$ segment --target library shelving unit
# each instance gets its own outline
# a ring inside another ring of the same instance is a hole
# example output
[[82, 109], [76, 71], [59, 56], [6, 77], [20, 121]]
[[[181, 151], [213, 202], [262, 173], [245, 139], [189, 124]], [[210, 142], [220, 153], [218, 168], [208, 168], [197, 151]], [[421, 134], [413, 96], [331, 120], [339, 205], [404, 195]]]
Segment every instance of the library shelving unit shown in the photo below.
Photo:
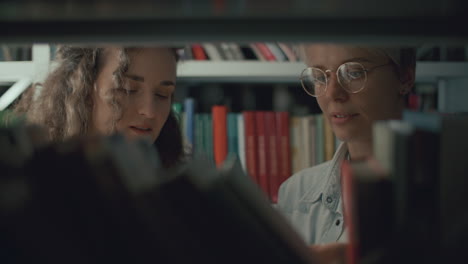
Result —
[[[188, 60], [179, 62], [178, 71], [178, 76], [179, 82], [188, 83], [193, 82], [206, 83], [221, 82], [226, 83], [230, 82], [237, 83], [299, 83], [299, 74], [305, 67], [303, 62], [275, 62], [253, 61], [202, 61]], [[34, 44], [32, 51], [32, 61], [12, 61], [0, 62], [0, 82], [13, 84], [0, 98], [0, 110], [4, 108], [10, 103], [29, 85], [34, 82], [42, 82], [50, 69], [54, 67], [54, 63], [50, 59], [50, 46], [47, 44]], [[468, 78], [468, 62], [424, 62], [417, 63], [416, 82], [422, 82], [443, 83], [440, 81], [455, 78]]]

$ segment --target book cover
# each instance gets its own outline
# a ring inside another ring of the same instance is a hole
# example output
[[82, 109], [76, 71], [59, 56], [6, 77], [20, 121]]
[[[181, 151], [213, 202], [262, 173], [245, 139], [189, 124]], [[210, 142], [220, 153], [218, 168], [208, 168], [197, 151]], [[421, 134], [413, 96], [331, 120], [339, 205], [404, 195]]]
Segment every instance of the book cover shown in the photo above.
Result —
[[301, 118], [297, 116], [292, 116], [290, 119], [290, 150], [291, 160], [292, 172], [293, 174], [301, 170], [302, 168], [302, 161], [301, 163], [302, 157], [302, 149], [301, 144], [302, 146], [303, 136], [301, 126]]
[[195, 103], [195, 99], [193, 98], [187, 98], [184, 100], [185, 120], [185, 133], [187, 141], [187, 146], [186, 144], [188, 154], [192, 154], [193, 152], [194, 138], [194, 125]]
[[208, 60], [208, 57], [205, 52], [202, 45], [200, 44], [193, 44], [192, 47], [192, 53], [195, 60]]
[[245, 133], [244, 132], [246, 160], [247, 170], [249, 175], [257, 184], [259, 183], [258, 172], [257, 134], [256, 129], [256, 119], [254, 111], [245, 111], [241, 113], [243, 114]]
[[237, 124], [238, 126], [237, 114], [235, 113], [228, 113], [227, 116], [227, 128], [228, 148], [228, 156], [238, 156], [238, 146], [239, 142], [238, 137], [238, 129]]
[[265, 124], [266, 128], [265, 132], [265, 136], [268, 148], [266, 155], [268, 169], [267, 167], [268, 177], [269, 196], [271, 203], [277, 203], [278, 197], [278, 191], [280, 183], [279, 173], [280, 159], [280, 152], [281, 150], [278, 144], [279, 131], [277, 130], [276, 117], [275, 112], [271, 111], [267, 111], [265, 114]]
[[268, 61], [276, 61], [276, 57], [274, 55], [265, 43], [263, 43], [257, 42], [259, 43], [255, 43], [255, 45], [258, 49], [264, 58]]
[[270, 192], [269, 183], [269, 164], [270, 162], [269, 157], [270, 147], [268, 138], [269, 136], [267, 131], [266, 116], [266, 111], [256, 111], [255, 114], [256, 138], [257, 138], [257, 150], [258, 163], [258, 176], [259, 184], [262, 190], [269, 196]]
[[240, 114], [236, 114], [237, 118], [238, 140], [238, 151], [239, 159], [243, 169], [247, 174], [246, 156], [245, 139], [245, 135], [244, 118], [241, 112]]
[[278, 161], [279, 179], [278, 185], [275, 189], [276, 191], [276, 197], [280, 185], [292, 175], [291, 166], [291, 160], [290, 133], [289, 122], [290, 124], [289, 113], [287, 112], [276, 112], [276, 128], [277, 138], [276, 136], [277, 143], [278, 155], [279, 163]]
[[213, 139], [214, 155], [216, 166], [220, 166], [227, 156], [228, 152], [227, 124], [227, 107], [223, 105], [216, 105], [212, 107], [213, 132]]

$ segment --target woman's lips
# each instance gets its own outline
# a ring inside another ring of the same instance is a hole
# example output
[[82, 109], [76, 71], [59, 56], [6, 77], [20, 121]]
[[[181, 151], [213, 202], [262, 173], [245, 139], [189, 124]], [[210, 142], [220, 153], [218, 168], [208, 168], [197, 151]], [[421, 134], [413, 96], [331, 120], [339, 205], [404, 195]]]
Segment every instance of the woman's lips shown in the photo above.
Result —
[[129, 126], [130, 130], [139, 135], [147, 135], [151, 134], [152, 130], [151, 128], [145, 127], [141, 126], [143, 127], [135, 126]]
[[331, 122], [338, 125], [345, 124], [355, 119], [359, 114], [357, 113], [347, 114], [349, 113], [332, 113], [331, 116]]

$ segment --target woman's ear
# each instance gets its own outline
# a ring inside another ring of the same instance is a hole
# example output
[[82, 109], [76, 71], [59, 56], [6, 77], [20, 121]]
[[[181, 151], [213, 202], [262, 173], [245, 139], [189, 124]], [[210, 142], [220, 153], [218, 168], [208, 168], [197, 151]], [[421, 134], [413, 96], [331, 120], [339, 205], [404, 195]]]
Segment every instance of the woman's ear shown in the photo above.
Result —
[[409, 68], [405, 70], [404, 70], [401, 75], [400, 78], [401, 86], [399, 91], [401, 95], [404, 95], [409, 93], [414, 86], [415, 82], [415, 69], [413, 68]]

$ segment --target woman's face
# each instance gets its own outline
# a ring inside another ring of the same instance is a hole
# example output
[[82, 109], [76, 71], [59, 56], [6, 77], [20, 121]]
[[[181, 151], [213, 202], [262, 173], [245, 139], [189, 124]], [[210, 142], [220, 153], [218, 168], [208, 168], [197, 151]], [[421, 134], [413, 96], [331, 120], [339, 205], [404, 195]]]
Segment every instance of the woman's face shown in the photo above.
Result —
[[[114, 130], [123, 134], [128, 138], [132, 139], [140, 137], [146, 137], [154, 143], [157, 138], [170, 113], [172, 96], [175, 88], [176, 76], [176, 60], [171, 48], [146, 48], [136, 49], [128, 51], [129, 63], [128, 71], [123, 74], [123, 87], [116, 87], [114, 76], [119, 64], [119, 50], [115, 48], [109, 48], [104, 51], [103, 64], [98, 74], [93, 93], [94, 106], [92, 122], [93, 126], [92, 130], [102, 134], [112, 134], [112, 121], [117, 119]], [[113, 93], [121, 111], [119, 115], [109, 102], [112, 94]]]
[[367, 75], [367, 82], [364, 89], [360, 92], [352, 95], [342, 88], [338, 82], [336, 76], [336, 69], [342, 64], [346, 62], [359, 62], [367, 69], [380, 65], [390, 63], [389, 58], [376, 52], [361, 48], [342, 45], [322, 44], [304, 46], [305, 51], [306, 63], [309, 67], [321, 68], [324, 71], [328, 69], [332, 71], [328, 76], [328, 86], [325, 94], [317, 98], [318, 103], [326, 118], [330, 123], [335, 134], [339, 139], [347, 142], [356, 141], [367, 141], [371, 140], [372, 130], [372, 123], [377, 120], [392, 119], [400, 118], [403, 105], [403, 101], [400, 92], [403, 88], [409, 90], [412, 84], [412, 80], [408, 82], [401, 82], [399, 77], [391, 64], [373, 69]]

